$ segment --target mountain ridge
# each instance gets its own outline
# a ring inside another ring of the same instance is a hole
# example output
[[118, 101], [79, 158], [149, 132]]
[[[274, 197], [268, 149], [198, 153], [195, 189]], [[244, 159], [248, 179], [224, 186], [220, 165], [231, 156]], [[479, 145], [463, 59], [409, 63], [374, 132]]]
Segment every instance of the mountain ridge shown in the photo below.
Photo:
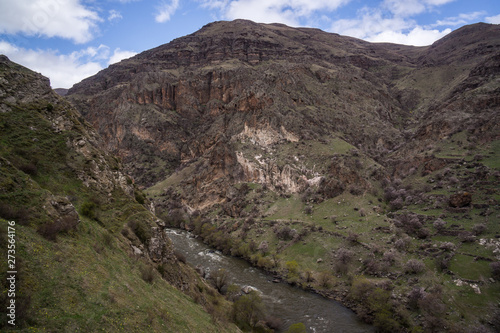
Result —
[[[293, 28], [277, 24], [259, 24], [243, 20], [210, 23], [194, 33], [122, 61], [72, 87], [66, 96], [103, 137], [107, 149], [120, 156], [127, 170], [153, 201], [156, 212], [169, 225], [192, 230], [208, 243], [226, 253], [239, 256], [294, 283], [353, 305], [360, 316], [385, 331], [438, 330], [447, 325], [451, 331], [478, 324], [479, 316], [492, 327], [498, 324], [483, 310], [491, 308], [498, 285], [495, 272], [496, 250], [484, 245], [499, 236], [498, 158], [500, 85], [500, 26], [480, 23], [458, 29], [430, 46], [416, 47], [384, 43], [377, 44], [307, 28]], [[479, 284], [487, 290], [469, 315], [465, 308], [475, 297], [472, 290], [458, 290], [452, 279]], [[369, 299], [385, 295], [387, 308], [376, 308]], [[301, 274], [292, 274], [289, 268], [293, 260], [301, 269]], [[468, 257], [487, 258], [471, 263]], [[430, 304], [439, 304], [439, 310], [429, 308]]]

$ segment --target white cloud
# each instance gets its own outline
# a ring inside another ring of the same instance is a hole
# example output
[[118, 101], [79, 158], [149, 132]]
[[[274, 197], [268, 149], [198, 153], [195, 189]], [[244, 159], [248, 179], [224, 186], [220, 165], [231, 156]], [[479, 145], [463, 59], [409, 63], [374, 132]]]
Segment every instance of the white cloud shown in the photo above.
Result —
[[499, 15], [487, 17], [485, 19], [487, 23], [498, 24], [500, 24], [500, 13]]
[[116, 48], [118, 49], [115, 49], [113, 54], [109, 59], [108, 64], [113, 64], [118, 62], [124, 59], [126, 59], [136, 55], [137, 54], [136, 52], [123, 50], [123, 52], [120, 48]]
[[389, 42], [398, 44], [402, 44], [418, 46], [424, 46], [429, 45], [451, 32], [451, 29], [446, 29], [442, 31], [436, 30], [428, 30], [418, 26], [413, 29], [407, 33], [389, 30], [383, 31], [375, 35], [369, 37], [368, 40], [372, 42]]
[[123, 17], [119, 11], [115, 10], [110, 10], [109, 12], [108, 21], [116, 21], [122, 19]]
[[156, 22], [161, 23], [168, 22], [171, 18], [171, 17], [179, 7], [179, 0], [171, 0], [171, 2], [170, 3], [162, 2], [160, 6], [157, 9], [158, 11], [155, 17]]
[[442, 20], [438, 20], [435, 24], [430, 25], [431, 27], [444, 26], [456, 26], [461, 25], [468, 24], [471, 22], [476, 20], [486, 14], [485, 13], [484, 11], [477, 11], [479, 12], [467, 13], [459, 14], [458, 16], [454, 17], [449, 17]]
[[372, 42], [384, 42], [420, 46], [428, 45], [452, 31], [450, 29], [438, 30], [419, 26], [413, 19], [394, 16], [384, 16], [384, 12], [380, 9], [369, 9], [365, 8], [359, 13], [361, 18], [355, 19], [346, 19], [335, 21], [332, 25], [330, 30], [339, 34], [352, 36]]
[[456, 0], [407, 0], [403, 1], [399, 0], [384, 0], [382, 7], [387, 9], [395, 15], [405, 17], [423, 13], [424, 12], [431, 10], [435, 7], [440, 6], [454, 1]]
[[4, 0], [0, 12], [0, 33], [14, 34], [19, 33], [30, 35], [40, 35], [50, 37], [59, 37], [72, 40], [77, 43], [84, 43], [90, 41], [93, 37], [93, 32], [97, 27], [97, 23], [101, 21], [97, 13], [86, 8], [80, 2], [80, 0], [17, 0], [11, 1], [6, 5]]
[[62, 55], [53, 50], [35, 50], [20, 48], [4, 41], [0, 41], [0, 53], [7, 55], [13, 61], [40, 73], [50, 78], [52, 88], [69, 88], [75, 83], [79, 82], [85, 78], [95, 74], [103, 68], [98, 61], [82, 61], [83, 58], [91, 57], [97, 49], [92, 50], [86, 49], [78, 52], [74, 52], [68, 55]]
[[0, 54], [5, 54], [11, 60], [39, 73], [50, 78], [52, 88], [69, 88], [84, 79], [95, 74], [108, 65], [137, 54], [134, 52], [123, 50], [116, 48], [112, 55], [109, 47], [105, 45], [100, 45], [97, 47], [89, 47], [67, 54], [61, 54], [55, 50], [35, 50], [22, 48], [8, 42], [0, 40]]
[[334, 11], [339, 7], [346, 4], [352, 0], [269, 0], [265, 1], [257, 0], [199, 0], [202, 7], [212, 9], [219, 10], [223, 18], [231, 20], [236, 19], [247, 19], [263, 23], [282, 23], [294, 26], [300, 25], [301, 20], [308, 19], [314, 15], [322, 15], [324, 11]]

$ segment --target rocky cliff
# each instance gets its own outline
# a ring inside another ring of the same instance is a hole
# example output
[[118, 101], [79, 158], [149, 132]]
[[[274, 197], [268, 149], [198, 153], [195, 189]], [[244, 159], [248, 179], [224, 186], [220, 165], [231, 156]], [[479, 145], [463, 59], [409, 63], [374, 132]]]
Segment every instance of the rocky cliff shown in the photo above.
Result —
[[[277, 163], [265, 155], [275, 153], [282, 143], [310, 142], [341, 140], [359, 150], [361, 154], [385, 166], [387, 175], [395, 172], [386, 161], [390, 152], [399, 162], [413, 159], [426, 144], [471, 127], [478, 133], [478, 140], [491, 141], [497, 128], [498, 87], [494, 78], [498, 73], [498, 26], [479, 24], [463, 28], [428, 47], [413, 47], [384, 44], [374, 44], [313, 29], [293, 28], [275, 24], [267, 25], [238, 20], [233, 22], [216, 22], [203, 27], [200, 31], [121, 62], [74, 86], [68, 93], [71, 99], [104, 139], [106, 147], [120, 156], [138, 184], [148, 187], [172, 175], [175, 170], [195, 162], [206, 164], [212, 169], [202, 182], [206, 185], [223, 176], [232, 178], [231, 182], [252, 181], [297, 192], [303, 191], [307, 182], [326, 173], [314, 170], [297, 156], [284, 157]], [[244, 149], [247, 142], [252, 146], [253, 152]], [[361, 185], [368, 189], [368, 180]]]

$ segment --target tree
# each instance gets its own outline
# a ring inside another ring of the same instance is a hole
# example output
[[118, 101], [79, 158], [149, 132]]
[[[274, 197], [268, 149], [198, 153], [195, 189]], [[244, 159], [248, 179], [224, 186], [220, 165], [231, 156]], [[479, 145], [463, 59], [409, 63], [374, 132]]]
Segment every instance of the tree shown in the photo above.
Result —
[[244, 330], [253, 328], [258, 322], [264, 318], [264, 311], [261, 297], [255, 291], [251, 291], [250, 293], [242, 296], [237, 299], [233, 304], [233, 317], [235, 322], [238, 326]]
[[210, 275], [209, 279], [214, 287], [220, 292], [218, 293], [222, 293], [224, 287], [226, 287], [229, 278], [228, 273], [225, 269], [220, 269]]

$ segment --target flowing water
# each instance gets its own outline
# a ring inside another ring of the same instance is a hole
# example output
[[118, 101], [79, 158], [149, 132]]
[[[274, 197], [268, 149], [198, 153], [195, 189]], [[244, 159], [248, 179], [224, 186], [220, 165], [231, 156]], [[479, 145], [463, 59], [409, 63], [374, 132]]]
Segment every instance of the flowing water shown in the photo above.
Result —
[[202, 267], [210, 273], [222, 268], [229, 272], [230, 282], [242, 286], [250, 286], [256, 289], [262, 297], [266, 310], [266, 314], [282, 319], [285, 329], [295, 323], [302, 322], [307, 328], [307, 332], [326, 333], [349, 333], [374, 332], [373, 327], [360, 322], [352, 311], [344, 307], [337, 302], [326, 299], [316, 294], [302, 290], [284, 283], [272, 283], [273, 277], [258, 269], [253, 267], [242, 259], [224, 255], [218, 251], [214, 251], [208, 246], [185, 231], [175, 229], [168, 229], [167, 233], [177, 249], [185, 254], [187, 262], [193, 265]]

